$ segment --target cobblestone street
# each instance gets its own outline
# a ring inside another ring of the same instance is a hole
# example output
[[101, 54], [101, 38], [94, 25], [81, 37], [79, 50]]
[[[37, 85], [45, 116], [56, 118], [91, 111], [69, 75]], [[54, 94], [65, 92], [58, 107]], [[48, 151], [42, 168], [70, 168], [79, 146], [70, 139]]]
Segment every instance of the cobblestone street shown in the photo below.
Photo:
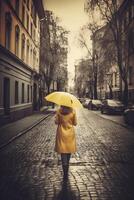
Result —
[[67, 183], [62, 182], [62, 171], [60, 157], [54, 151], [54, 147], [56, 127], [54, 123], [54, 117], [50, 116], [34, 128], [11, 143], [0, 151], [0, 156], [1, 160], [0, 165], [0, 200], [80, 200], [134, 200], [134, 192], [133, 188], [134, 184], [134, 128], [126, 128], [109, 120], [105, 119], [93, 112], [85, 109], [84, 109], [78, 113], [78, 124], [76, 128], [77, 142], [78, 152], [71, 157], [69, 173], [69, 179]]

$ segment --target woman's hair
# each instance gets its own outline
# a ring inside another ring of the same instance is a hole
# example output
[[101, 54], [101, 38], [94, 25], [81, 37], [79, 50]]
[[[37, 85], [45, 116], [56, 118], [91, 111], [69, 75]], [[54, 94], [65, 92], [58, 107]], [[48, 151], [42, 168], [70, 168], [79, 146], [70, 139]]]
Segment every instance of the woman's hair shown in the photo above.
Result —
[[70, 107], [65, 106], [61, 105], [61, 114], [65, 115], [68, 114], [72, 112], [72, 108]]

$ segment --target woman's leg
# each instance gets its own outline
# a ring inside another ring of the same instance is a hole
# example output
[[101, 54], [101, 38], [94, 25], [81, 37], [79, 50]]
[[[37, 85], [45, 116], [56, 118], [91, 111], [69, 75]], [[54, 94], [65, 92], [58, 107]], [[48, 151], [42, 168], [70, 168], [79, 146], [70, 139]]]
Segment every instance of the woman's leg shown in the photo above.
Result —
[[69, 165], [70, 157], [71, 157], [71, 153], [68, 153], [67, 156], [68, 165]]
[[67, 174], [69, 170], [69, 165], [71, 154], [72, 153], [68, 153], [67, 156]]
[[65, 180], [66, 178], [67, 180], [68, 175], [69, 161], [70, 158], [67, 153], [62, 153], [61, 156], [62, 166]]

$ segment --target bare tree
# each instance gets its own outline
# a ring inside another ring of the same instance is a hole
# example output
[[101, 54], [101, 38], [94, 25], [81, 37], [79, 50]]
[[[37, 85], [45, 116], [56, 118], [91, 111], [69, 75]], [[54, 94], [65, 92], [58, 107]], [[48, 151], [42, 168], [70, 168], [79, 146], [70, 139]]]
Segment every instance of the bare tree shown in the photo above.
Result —
[[65, 90], [65, 87], [67, 87], [67, 81], [68, 77], [67, 72], [67, 63], [68, 47], [68, 40], [67, 36], [69, 32], [62, 27], [60, 26], [56, 26], [56, 36], [54, 40], [54, 44], [55, 56], [53, 61], [55, 66], [55, 72], [54, 77], [57, 81], [57, 89], [60, 90]]
[[127, 79], [128, 73], [128, 65], [127, 67], [128, 62], [127, 61], [128, 59], [123, 60], [124, 55], [122, 54], [123, 44], [123, 37], [122, 24], [121, 17], [119, 11], [119, 1], [117, 0], [87, 0], [87, 10], [88, 12], [92, 11], [96, 12], [96, 9], [99, 9], [98, 10], [101, 15], [104, 22], [108, 24], [110, 28], [113, 35], [113, 40], [116, 48], [116, 52], [117, 60], [118, 65], [121, 78], [124, 83], [123, 101], [126, 106], [127, 106], [128, 102], [128, 83]]
[[92, 87], [91, 83], [92, 77], [89, 76], [91, 76], [90, 73], [92, 69], [91, 60], [89, 59], [82, 59], [76, 64], [75, 65], [75, 90], [76, 90], [79, 97], [81, 97], [88, 96], [93, 97], [92, 90], [91, 85]]
[[[100, 44], [101, 48], [100, 53], [102, 58], [100, 63], [98, 64], [102, 67], [98, 68], [100, 69], [101, 78], [100, 76], [101, 81], [98, 80], [98, 83], [104, 82], [105, 85], [105, 79], [107, 79], [107, 83], [109, 87], [110, 94], [110, 98], [113, 98], [112, 81], [113, 70], [113, 66], [116, 66], [117, 61], [116, 56], [116, 49], [115, 44], [114, 44], [112, 35], [111, 30], [110, 30], [108, 25], [104, 26], [105, 29], [104, 34], [100, 41]], [[115, 69], [114, 70], [115, 72]]]
[[88, 24], [82, 27], [79, 34], [79, 42], [81, 47], [86, 49], [87, 51], [87, 53], [89, 57], [92, 61], [92, 71], [90, 68], [90, 80], [92, 76], [91, 84], [92, 82], [93, 86], [93, 92], [94, 90], [93, 95], [94, 99], [97, 99], [98, 98], [97, 91], [97, 71], [98, 71], [97, 67], [98, 67], [96, 62], [95, 61], [96, 56], [96, 52], [90, 47], [88, 42], [86, 38], [84, 36], [86, 31], [88, 31], [90, 33], [90, 37], [91, 35], [93, 42], [94, 40], [94, 34], [99, 28], [97, 24], [96, 23], [92, 24], [93, 23], [88, 23]]
[[[53, 80], [57, 81], [58, 77], [60, 76], [64, 78], [64, 75], [68, 73], [63, 73], [62, 72], [61, 67], [64, 61], [63, 58], [63, 51], [64, 53], [64, 59], [66, 59], [65, 56], [65, 49], [63, 48], [65, 45], [67, 50], [67, 45], [68, 45], [67, 40], [67, 36], [68, 32], [62, 27], [58, 25], [59, 19], [53, 15], [54, 14], [50, 11], [45, 11], [45, 17], [43, 21], [41, 23], [41, 71], [44, 77], [44, 80], [46, 84], [47, 88], [47, 93], [51, 92], [50, 91], [50, 87], [52, 83]], [[67, 56], [67, 51], [66, 52], [66, 58]], [[67, 67], [66, 70], [67, 72]]]

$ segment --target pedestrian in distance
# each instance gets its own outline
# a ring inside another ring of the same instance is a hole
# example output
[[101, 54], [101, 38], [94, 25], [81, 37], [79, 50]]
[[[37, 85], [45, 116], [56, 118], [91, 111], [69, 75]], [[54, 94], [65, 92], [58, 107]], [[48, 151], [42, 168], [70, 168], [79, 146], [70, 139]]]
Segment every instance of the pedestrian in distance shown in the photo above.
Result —
[[71, 154], [76, 152], [76, 140], [74, 126], [78, 125], [77, 124], [76, 114], [75, 110], [70, 107], [65, 106], [61, 106], [60, 109], [57, 110], [55, 118], [55, 124], [57, 124], [56, 142], [55, 143], [55, 151], [59, 154], [61, 154], [61, 159], [63, 172], [63, 176], [64, 180], [67, 180], [68, 178], [69, 163], [71, 155]]

